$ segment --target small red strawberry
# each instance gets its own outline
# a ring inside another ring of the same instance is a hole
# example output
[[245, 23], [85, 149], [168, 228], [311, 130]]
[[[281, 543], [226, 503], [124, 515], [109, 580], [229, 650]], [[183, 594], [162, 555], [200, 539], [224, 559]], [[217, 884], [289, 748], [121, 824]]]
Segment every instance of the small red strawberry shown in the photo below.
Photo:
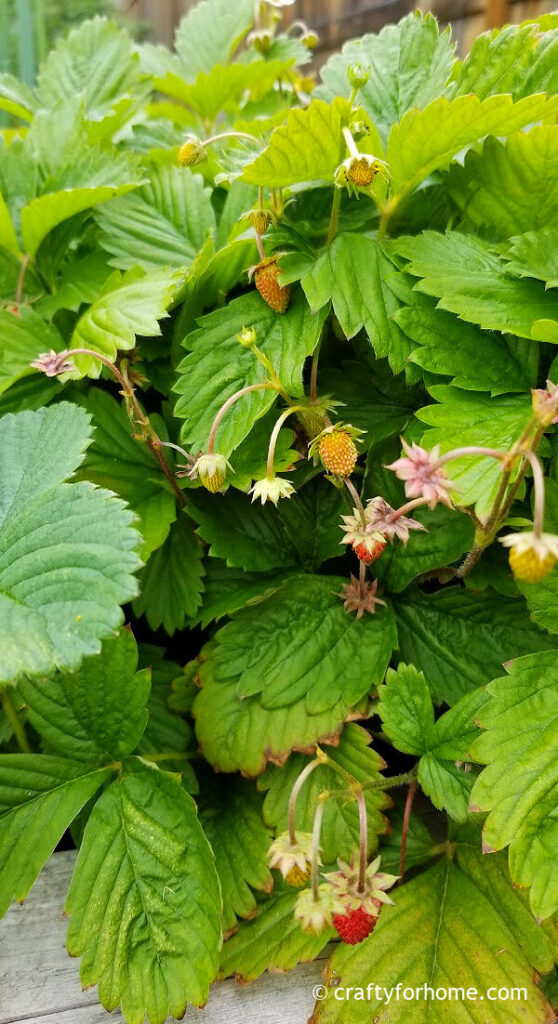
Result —
[[[373, 931], [378, 919], [378, 915], [382, 905], [379, 901], [374, 901], [377, 906], [377, 912], [375, 916], [364, 909], [362, 905], [350, 910], [344, 915], [335, 915], [333, 918], [333, 925], [343, 941], [348, 944], [355, 945], [365, 940]], [[366, 901], [370, 904], [373, 901]]]
[[279, 281], [280, 269], [276, 257], [267, 257], [253, 269], [255, 284], [258, 291], [266, 303], [276, 312], [281, 314], [287, 311], [290, 301], [290, 287], [280, 285]]
[[352, 546], [355, 552], [360, 561], [367, 565], [371, 564], [379, 558], [383, 552], [386, 546], [386, 540], [375, 541], [371, 550], [367, 543], [362, 542]]

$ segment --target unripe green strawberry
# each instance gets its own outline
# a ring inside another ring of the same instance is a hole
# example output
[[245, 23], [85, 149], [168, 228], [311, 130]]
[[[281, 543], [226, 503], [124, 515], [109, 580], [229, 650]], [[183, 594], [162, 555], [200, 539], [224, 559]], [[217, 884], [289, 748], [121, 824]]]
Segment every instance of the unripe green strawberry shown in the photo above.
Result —
[[288, 872], [285, 877], [286, 882], [295, 888], [300, 888], [305, 885], [308, 880], [309, 880], [311, 871], [309, 865], [306, 870], [302, 870], [299, 866], [295, 865]]
[[351, 183], [356, 186], [364, 188], [370, 186], [378, 172], [372, 163], [364, 157], [362, 158], [353, 160], [347, 170], [347, 175]]
[[271, 211], [263, 209], [255, 209], [250, 212], [250, 221], [253, 228], [258, 235], [264, 235], [272, 222], [273, 218]]
[[551, 552], [547, 553], [543, 558], [540, 558], [538, 553], [533, 549], [519, 551], [515, 548], [511, 548], [509, 556], [509, 563], [515, 577], [526, 582], [533, 583], [538, 582], [547, 576], [552, 570], [556, 563], [556, 556]]
[[290, 287], [280, 285], [279, 280], [280, 270], [276, 257], [267, 257], [254, 269], [254, 277], [257, 290], [271, 309], [280, 314], [286, 312], [290, 301]]

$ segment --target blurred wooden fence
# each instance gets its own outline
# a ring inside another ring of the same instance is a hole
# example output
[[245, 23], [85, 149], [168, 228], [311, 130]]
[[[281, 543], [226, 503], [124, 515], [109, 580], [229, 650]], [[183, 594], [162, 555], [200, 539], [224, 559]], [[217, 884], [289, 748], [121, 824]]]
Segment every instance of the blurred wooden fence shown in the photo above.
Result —
[[[556, 0], [423, 0], [419, 3], [406, 0], [297, 0], [295, 7], [286, 11], [286, 17], [301, 18], [317, 31], [320, 37], [320, 56], [322, 60], [332, 50], [339, 48], [345, 40], [369, 32], [377, 32], [383, 25], [395, 21], [418, 6], [424, 10], [432, 10], [443, 24], [451, 23], [461, 51], [466, 52], [474, 38], [485, 29], [502, 25], [507, 22], [518, 22], [556, 9]], [[131, 12], [152, 24], [155, 38], [168, 44], [172, 43], [174, 28], [182, 16], [193, 4], [194, 0], [135, 0], [131, 6]]]

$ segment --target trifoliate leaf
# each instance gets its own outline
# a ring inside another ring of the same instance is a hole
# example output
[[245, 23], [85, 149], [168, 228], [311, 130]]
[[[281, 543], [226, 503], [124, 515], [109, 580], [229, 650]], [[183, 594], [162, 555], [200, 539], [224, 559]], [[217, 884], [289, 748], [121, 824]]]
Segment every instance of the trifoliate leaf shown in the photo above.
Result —
[[435, 700], [453, 704], [462, 696], [494, 678], [505, 661], [531, 652], [548, 650], [555, 643], [530, 622], [523, 602], [517, 598], [505, 598], [489, 590], [479, 594], [457, 587], [451, 587], [429, 595], [414, 589], [392, 600], [396, 614], [401, 658], [424, 672]]
[[148, 721], [147, 705], [150, 689], [150, 675], [148, 671], [137, 672], [137, 648], [133, 635], [125, 628], [116, 637], [105, 640], [100, 654], [85, 658], [77, 672], [59, 673], [48, 677], [22, 678], [18, 690], [27, 706], [29, 721], [42, 738], [48, 752], [92, 765], [101, 765], [124, 758], [136, 748]]
[[[383, 907], [373, 935], [366, 942], [354, 947], [341, 944], [329, 964], [325, 979], [327, 998], [316, 1005], [312, 1024], [361, 1024], [364, 1004], [370, 1019], [398, 1024], [408, 1021], [411, 1004], [414, 1024], [458, 1024], [465, 1020], [482, 1020], [483, 1024], [535, 1024], [552, 1018], [549, 1005], [536, 984], [536, 972], [550, 971], [556, 952], [556, 936], [533, 921], [523, 898], [512, 886], [502, 857], [487, 861], [471, 842], [456, 842], [453, 861], [447, 857], [397, 890], [394, 906]], [[425, 994], [425, 984], [433, 990], [461, 990], [464, 995], [444, 1000]], [[498, 989], [523, 988], [523, 999], [498, 999]], [[346, 995], [343, 1001], [335, 997], [335, 987], [327, 984], [338, 977]], [[410, 1003], [403, 998], [403, 990], [421, 988], [421, 994]], [[362, 990], [364, 1003], [347, 993]], [[371, 995], [367, 994], [367, 981], [371, 980]], [[477, 1009], [482, 997], [482, 1010]]]
[[485, 691], [481, 688], [465, 696], [435, 722], [431, 693], [423, 674], [411, 665], [400, 664], [397, 671], [388, 670], [385, 684], [378, 689], [379, 703], [378, 712], [383, 722], [384, 731], [398, 749], [405, 753], [418, 756], [418, 782], [435, 807], [446, 810], [451, 817], [462, 822], [467, 820], [470, 794], [475, 777], [467, 764], [470, 746], [479, 731], [475, 723], [476, 716], [486, 700]]
[[203, 603], [196, 620], [204, 629], [211, 621], [216, 621], [249, 604], [257, 601], [269, 591], [275, 589], [283, 583], [288, 571], [281, 571], [265, 573], [248, 572], [228, 566], [217, 558], [210, 558], [207, 562]]
[[397, 271], [385, 255], [378, 241], [362, 235], [345, 233], [338, 236], [319, 258], [310, 272], [303, 278], [301, 283], [311, 308], [315, 312], [332, 302], [334, 311], [345, 335], [350, 339], [364, 327], [378, 358], [387, 356], [394, 374], [402, 371], [413, 345], [392, 318], [401, 306], [394, 290], [392, 279]]
[[93, 441], [88, 451], [80, 476], [114, 491], [128, 503], [137, 517], [137, 526], [143, 538], [141, 556], [144, 561], [165, 541], [171, 524], [176, 517], [176, 504], [174, 496], [168, 491], [164, 475], [154, 457], [145, 444], [133, 436], [133, 429], [124, 407], [100, 388], [91, 388], [87, 394], [86, 407], [92, 415], [95, 431]]
[[[390, 805], [390, 799], [381, 788], [382, 778], [380, 772], [386, 763], [370, 745], [372, 737], [361, 727], [355, 724], [347, 724], [341, 733], [338, 746], [327, 749], [328, 756], [361, 783], [378, 783], [378, 788], [364, 791], [368, 815], [368, 852], [370, 856], [377, 848], [379, 835], [387, 831], [388, 823], [382, 811]], [[339, 858], [350, 861], [359, 845], [359, 817], [356, 802], [346, 797], [328, 800], [325, 805], [320, 844], [322, 863], [333, 864]], [[286, 831], [289, 796], [298, 775], [309, 762], [310, 758], [301, 754], [292, 754], [284, 768], [271, 764], [258, 781], [258, 788], [267, 791], [263, 811], [265, 820], [277, 833]], [[296, 829], [311, 833], [317, 798], [324, 790], [342, 790], [347, 787], [345, 781], [328, 766], [320, 766], [314, 770], [297, 798]]]
[[149, 183], [133, 193], [103, 206], [95, 216], [100, 229], [99, 243], [109, 253], [111, 265], [126, 270], [138, 265], [148, 272], [165, 267], [189, 267], [216, 226], [209, 193], [201, 176], [193, 173], [187, 168], [170, 165], [163, 165], [152, 170]]
[[64, 758], [39, 754], [0, 754], [0, 917], [4, 914], [14, 898], [20, 901], [24, 900], [38, 875], [77, 813], [112, 774], [111, 769], [91, 766]]
[[225, 933], [236, 928], [238, 918], [251, 918], [257, 916], [258, 906], [253, 890], [269, 892], [273, 886], [273, 878], [267, 864], [267, 854], [271, 840], [271, 833], [262, 819], [262, 798], [252, 783], [235, 776], [224, 780], [210, 781], [203, 787], [200, 802], [200, 821], [214, 853], [217, 872], [219, 876], [223, 900], [223, 929]]
[[239, 0], [231, 5], [229, 0], [206, 0], [198, 4], [181, 20], [175, 35], [175, 47], [183, 68], [182, 73], [185, 81], [193, 81], [200, 71], [210, 72], [215, 64], [227, 62], [253, 23], [254, 9], [252, 0]]
[[41, 105], [52, 108], [79, 95], [83, 98], [87, 114], [94, 120], [99, 120], [112, 109], [117, 101], [129, 95], [139, 82], [139, 59], [128, 33], [103, 17], [95, 17], [74, 28], [67, 36], [60, 38], [41, 68], [38, 81], [38, 92]]
[[489, 812], [482, 832], [485, 853], [509, 847], [510, 870], [513, 879], [519, 886], [530, 886], [530, 903], [534, 915], [539, 918], [551, 917], [558, 908], [558, 865], [555, 854], [558, 837], [558, 815], [556, 743], [558, 734], [557, 663], [555, 652], [546, 652], [521, 658], [506, 666], [507, 676], [496, 679], [488, 685], [488, 701], [479, 713], [479, 722], [486, 731], [475, 741], [471, 753], [475, 759], [487, 765], [476, 782], [471, 799], [472, 809]]
[[538, 34], [533, 24], [520, 25], [508, 25], [503, 28], [483, 33], [475, 39], [468, 54], [462, 64], [455, 82], [455, 95], [465, 95], [472, 92], [481, 99], [485, 99], [489, 95], [509, 93], [516, 99], [534, 92], [549, 91], [541, 84], [525, 89], [526, 80], [530, 68], [536, 60]]
[[404, 307], [392, 314], [395, 320], [409, 338], [419, 346], [410, 353], [409, 359], [431, 373], [446, 374], [452, 377], [451, 383], [457, 387], [475, 391], [489, 391], [493, 395], [526, 390], [537, 383], [528, 373], [524, 362], [517, 357], [513, 345], [496, 332], [485, 332], [440, 309], [418, 306]]
[[452, 198], [474, 226], [487, 228], [495, 238], [506, 238], [528, 231], [558, 224], [558, 186], [555, 181], [558, 165], [558, 128], [553, 125], [537, 126], [526, 133], [519, 131], [505, 142], [489, 137], [479, 151], [469, 151], [463, 165], [455, 162], [446, 181]]
[[224, 978], [233, 975], [241, 982], [253, 981], [267, 970], [289, 971], [299, 962], [309, 962], [315, 959], [335, 933], [330, 929], [318, 937], [304, 933], [293, 916], [298, 892], [285, 884], [277, 883], [277, 891], [259, 904], [258, 915], [255, 920], [241, 923], [237, 932], [223, 946], [219, 977]]
[[194, 525], [184, 512], [180, 512], [175, 522], [171, 526], [167, 539], [159, 549], [153, 552], [147, 564], [139, 575], [140, 594], [134, 603], [134, 612], [138, 617], [145, 614], [150, 627], [155, 630], [162, 626], [171, 637], [176, 630], [184, 629], [186, 622], [196, 614], [201, 604], [203, 588], [203, 575], [202, 548], [194, 532]]
[[[423, 407], [417, 413], [418, 418], [432, 427], [423, 435], [422, 443], [428, 450], [439, 443], [443, 452], [461, 446], [476, 445], [485, 446], [504, 451], [519, 437], [532, 415], [530, 398], [524, 395], [504, 396], [494, 398], [444, 385], [436, 385], [428, 389], [438, 404]], [[465, 456], [447, 464], [447, 476], [456, 484], [455, 501], [464, 506], [475, 504], [479, 515], [486, 514], [492, 506], [502, 475], [500, 462], [490, 457]]]
[[344, 158], [346, 148], [341, 129], [349, 124], [352, 112], [347, 101], [339, 97], [330, 104], [314, 99], [306, 109], [294, 108], [288, 112], [285, 124], [280, 126], [273, 131], [266, 149], [251, 163], [244, 168], [242, 178], [247, 183], [269, 187], [282, 187], [303, 182], [326, 181], [331, 183], [337, 168]]
[[532, 123], [554, 115], [558, 107], [558, 97], [547, 98], [544, 94], [529, 96], [514, 103], [511, 95], [496, 95], [482, 100], [472, 94], [450, 100], [442, 96], [432, 102], [423, 110], [410, 109], [390, 131], [385, 155], [391, 172], [392, 200], [398, 201], [421, 183], [434, 171], [447, 165], [459, 151], [488, 135], [506, 136]]
[[509, 248], [504, 254], [507, 270], [520, 277], [532, 277], [544, 282], [547, 289], [558, 287], [558, 259], [557, 255], [558, 235], [558, 225], [554, 227], [545, 227], [538, 230], [528, 232], [513, 239]]
[[42, 296], [35, 307], [40, 314], [50, 320], [61, 309], [78, 312], [82, 304], [91, 303], [97, 299], [107, 279], [108, 273], [105, 253], [96, 252], [74, 261], [63, 268], [59, 278], [56, 292]]
[[451, 71], [454, 57], [454, 50], [448, 30], [440, 34], [438, 24], [432, 14], [417, 11], [404, 18], [396, 25], [385, 26], [378, 34], [367, 34], [344, 45], [341, 52], [332, 56], [320, 71], [323, 84], [319, 86], [314, 95], [329, 100], [340, 95], [349, 96], [351, 90], [347, 76], [348, 65], [360, 63], [364, 68], [370, 67], [370, 77], [367, 83], [358, 93], [358, 99], [380, 132], [385, 146], [391, 126], [412, 108], [422, 108], [443, 93]]
[[558, 343], [558, 295], [546, 292], [542, 283], [533, 279], [518, 280], [508, 273], [502, 261], [486, 243], [479, 239], [453, 231], [446, 234], [425, 230], [421, 236], [400, 238], [393, 244], [396, 251], [410, 260], [406, 270], [421, 279], [416, 288], [439, 299], [438, 306], [488, 330], [500, 331], [539, 341]]
[[213, 671], [217, 682], [235, 680], [239, 699], [261, 694], [262, 705], [269, 709], [287, 707], [304, 697], [309, 714], [319, 714], [331, 708], [340, 700], [356, 705], [382, 679], [397, 641], [393, 614], [388, 606], [359, 619], [345, 610], [339, 594], [345, 581], [340, 577], [300, 575], [287, 580], [284, 585], [255, 607], [248, 607], [234, 614], [231, 621], [217, 631], [212, 652]]
[[[306, 357], [315, 349], [326, 313], [313, 317], [302, 295], [295, 295], [286, 314], [275, 314], [257, 293], [249, 293], [234, 300], [224, 307], [200, 319], [200, 327], [186, 338], [185, 345], [191, 351], [178, 366], [180, 377], [175, 389], [180, 395], [175, 410], [177, 415], [186, 419], [182, 434], [184, 440], [195, 452], [206, 449], [213, 418], [226, 400], [243, 387], [264, 381], [268, 373], [251, 351], [240, 346], [237, 337], [245, 326], [256, 329], [258, 345], [274, 366], [284, 388], [292, 395], [302, 396], [302, 368]], [[215, 450], [228, 457], [247, 435], [255, 422], [266, 413], [276, 399], [277, 391], [263, 389], [249, 393], [235, 402], [224, 418], [217, 432]]]
[[80, 463], [89, 438], [89, 421], [84, 411], [65, 402], [51, 408], [5, 416], [0, 422], [0, 477], [3, 485], [0, 500], [0, 681], [12, 682], [21, 674], [49, 673], [54, 668], [74, 669], [84, 655], [99, 652], [101, 640], [121, 625], [120, 604], [132, 599], [137, 589], [132, 573], [140, 566], [135, 550], [140, 537], [132, 527], [132, 513], [112, 494], [87, 483], [61, 483]]
[[[201, 71], [197, 76], [194, 83], [186, 83], [179, 74], [168, 71], [163, 78], [157, 78], [155, 83], [158, 90], [174, 97], [206, 122], [211, 122], [224, 111], [236, 113], [240, 105], [245, 106], [252, 97], [260, 99], [272, 90], [276, 81], [292, 70], [293, 58], [273, 59], [260, 59], [247, 63], [234, 63], [229, 65], [217, 64], [208, 72]], [[262, 129], [256, 121], [257, 131], [261, 133]]]
[[309, 751], [317, 744], [335, 743], [347, 717], [365, 717], [367, 705], [366, 700], [356, 707], [349, 707], [344, 699], [338, 699], [328, 710], [314, 714], [309, 713], [304, 696], [288, 706], [270, 709], [264, 706], [261, 695], [243, 698], [238, 695], [237, 681], [215, 680], [212, 655], [215, 647], [209, 646], [204, 650], [207, 660], [202, 663], [199, 676], [202, 689], [194, 702], [193, 711], [200, 748], [205, 758], [219, 770], [226, 772], [240, 771], [251, 778], [262, 773], [269, 761], [281, 764], [285, 762], [292, 750]]
[[101, 795], [86, 826], [66, 904], [70, 920], [67, 942], [70, 955], [81, 956], [80, 974], [82, 986], [98, 985], [99, 1000], [109, 1011], [120, 1005], [128, 1024], [142, 1024], [144, 1017], [162, 1022], [170, 1015], [181, 1019], [188, 1002], [201, 1006], [207, 999], [209, 985], [217, 971], [220, 940], [220, 900], [219, 885], [211, 851], [198, 820], [194, 802], [170, 774], [132, 762], [123, 774]]

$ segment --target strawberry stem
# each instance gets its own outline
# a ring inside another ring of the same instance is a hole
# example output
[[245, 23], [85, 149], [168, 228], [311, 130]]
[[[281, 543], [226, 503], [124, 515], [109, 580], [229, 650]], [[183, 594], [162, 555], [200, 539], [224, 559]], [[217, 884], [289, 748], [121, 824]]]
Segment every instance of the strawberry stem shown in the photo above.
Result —
[[270, 390], [278, 391], [277, 386], [269, 381], [265, 381], [247, 386], [234, 393], [219, 409], [213, 421], [210, 431], [208, 442], [208, 454], [213, 454], [216, 434], [221, 421], [226, 413], [236, 401], [245, 395], [254, 391], [267, 389]]
[[317, 747], [316, 758], [306, 766], [297, 778], [294, 784], [289, 798], [288, 813], [288, 825], [289, 837], [291, 845], [296, 844], [296, 805], [299, 794], [304, 784], [307, 779], [318, 765], [323, 764], [325, 756], [321, 750]]
[[417, 783], [415, 779], [409, 784], [404, 812], [400, 853], [399, 874], [401, 880], [404, 876], [405, 870], [405, 862], [408, 831], [413, 802], [417, 787]]
[[279, 434], [282, 427], [287, 418], [292, 414], [303, 410], [304, 406], [292, 406], [282, 412], [275, 424], [270, 439], [267, 460], [267, 478], [272, 480], [275, 476], [274, 463], [276, 446]]
[[323, 791], [318, 798], [314, 818], [312, 837], [311, 883], [313, 899], [317, 902], [319, 899], [319, 864], [321, 828], [326, 801], [329, 795], [327, 791]]

